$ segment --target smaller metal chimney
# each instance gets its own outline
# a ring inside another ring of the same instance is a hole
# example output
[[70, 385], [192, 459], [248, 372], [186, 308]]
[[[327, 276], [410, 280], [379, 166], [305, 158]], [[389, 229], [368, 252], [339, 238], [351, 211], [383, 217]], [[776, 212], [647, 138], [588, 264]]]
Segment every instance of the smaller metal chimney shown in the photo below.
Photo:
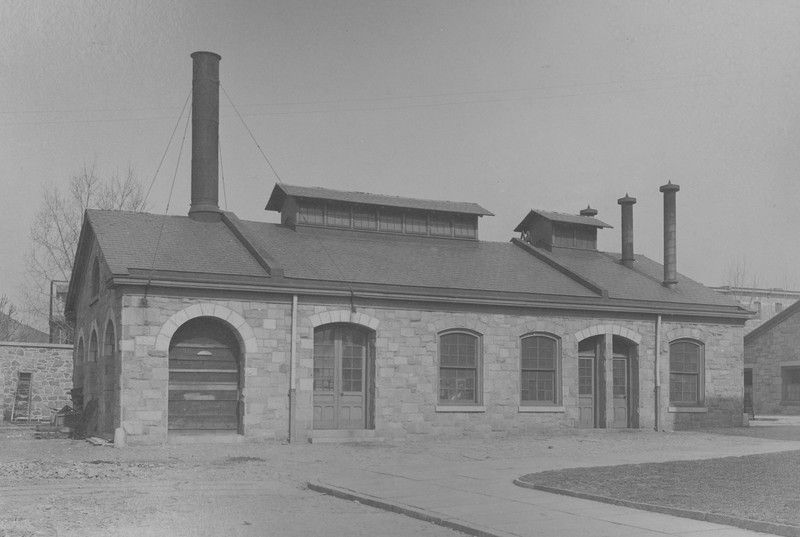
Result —
[[192, 118], [191, 197], [191, 204], [188, 216], [194, 220], [206, 222], [216, 222], [222, 220], [218, 202], [219, 178], [218, 174], [219, 158], [219, 68], [220, 55], [210, 52], [198, 51], [191, 54], [193, 61]]
[[621, 205], [621, 242], [622, 254], [621, 261], [623, 265], [629, 268], [633, 266], [634, 260], [634, 241], [633, 218], [633, 206], [637, 200], [626, 193], [625, 197], [618, 199], [618, 204]]
[[660, 190], [664, 195], [664, 277], [663, 286], [671, 288], [677, 285], [676, 252], [676, 194], [680, 187], [669, 182], [668, 184], [661, 186]]
[[580, 216], [595, 217], [598, 213], [597, 209], [592, 209], [591, 207], [587, 205], [587, 208], [580, 211]]

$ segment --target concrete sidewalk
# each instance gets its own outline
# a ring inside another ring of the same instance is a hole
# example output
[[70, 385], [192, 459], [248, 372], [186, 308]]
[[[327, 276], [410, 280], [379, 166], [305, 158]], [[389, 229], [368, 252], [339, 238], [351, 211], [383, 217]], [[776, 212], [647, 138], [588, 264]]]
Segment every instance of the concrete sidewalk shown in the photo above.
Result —
[[[396, 460], [380, 468], [365, 468], [323, 477], [308, 485], [311, 489], [428, 521], [473, 535], [491, 537], [554, 536], [564, 537], [609, 536], [652, 537], [670, 535], [686, 537], [740, 537], [767, 534], [735, 527], [602, 503], [514, 486], [513, 479], [538, 470], [535, 457], [513, 458], [497, 458], [473, 461], [432, 459], [423, 457], [415, 457], [400, 464]], [[788, 442], [778, 447], [767, 441], [763, 446], [764, 452], [798, 449], [798, 442]], [[575, 461], [564, 460], [564, 467], [586, 465]], [[741, 454], [761, 451], [750, 444]], [[718, 456], [730, 455], [739, 450], [729, 448]], [[596, 464], [608, 464], [597, 456]]]

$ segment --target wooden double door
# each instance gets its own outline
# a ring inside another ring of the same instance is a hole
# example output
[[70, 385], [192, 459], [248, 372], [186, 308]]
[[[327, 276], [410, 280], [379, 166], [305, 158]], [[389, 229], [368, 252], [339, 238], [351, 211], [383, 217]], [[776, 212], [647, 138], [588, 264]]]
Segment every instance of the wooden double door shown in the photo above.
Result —
[[374, 365], [373, 352], [374, 346], [370, 333], [359, 328], [345, 324], [336, 324], [316, 328], [314, 338], [314, 379], [313, 404], [315, 429], [361, 429], [370, 428], [374, 396]]
[[[585, 428], [601, 427], [616, 428], [638, 427], [637, 411], [638, 405], [638, 361], [635, 356], [635, 349], [620, 339], [613, 338], [611, 361], [605, 359], [607, 351], [604, 336], [583, 340], [579, 345], [578, 368], [578, 392], [579, 426]], [[609, 367], [611, 379], [610, 387], [606, 380]]]

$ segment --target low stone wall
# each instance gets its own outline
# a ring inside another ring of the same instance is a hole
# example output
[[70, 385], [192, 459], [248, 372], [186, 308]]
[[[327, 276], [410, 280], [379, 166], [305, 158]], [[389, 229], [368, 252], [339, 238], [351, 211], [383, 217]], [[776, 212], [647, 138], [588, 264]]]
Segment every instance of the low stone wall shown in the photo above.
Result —
[[16, 392], [19, 373], [32, 373], [31, 420], [49, 420], [53, 409], [59, 409], [71, 403], [69, 393], [72, 388], [72, 376], [73, 350], [72, 345], [23, 343], [17, 342], [0, 342], [0, 392], [2, 396], [2, 409], [4, 422], [10, 420]]

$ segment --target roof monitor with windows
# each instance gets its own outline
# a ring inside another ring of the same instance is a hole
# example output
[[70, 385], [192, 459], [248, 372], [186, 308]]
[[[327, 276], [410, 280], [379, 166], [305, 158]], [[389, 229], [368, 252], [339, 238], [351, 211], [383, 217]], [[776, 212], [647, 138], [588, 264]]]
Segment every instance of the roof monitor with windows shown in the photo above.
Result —
[[593, 250], [597, 250], [597, 229], [613, 227], [595, 218], [597, 211], [584, 209], [580, 215], [575, 215], [537, 210], [531, 210], [514, 231], [521, 233], [521, 239], [535, 246], [551, 250], [555, 247], [561, 247]]
[[265, 210], [281, 212], [281, 223], [293, 228], [309, 226], [345, 230], [406, 235], [424, 237], [478, 240], [478, 217], [494, 215], [475, 203], [427, 200], [342, 191], [313, 187], [302, 187], [278, 184], [274, 188]]

